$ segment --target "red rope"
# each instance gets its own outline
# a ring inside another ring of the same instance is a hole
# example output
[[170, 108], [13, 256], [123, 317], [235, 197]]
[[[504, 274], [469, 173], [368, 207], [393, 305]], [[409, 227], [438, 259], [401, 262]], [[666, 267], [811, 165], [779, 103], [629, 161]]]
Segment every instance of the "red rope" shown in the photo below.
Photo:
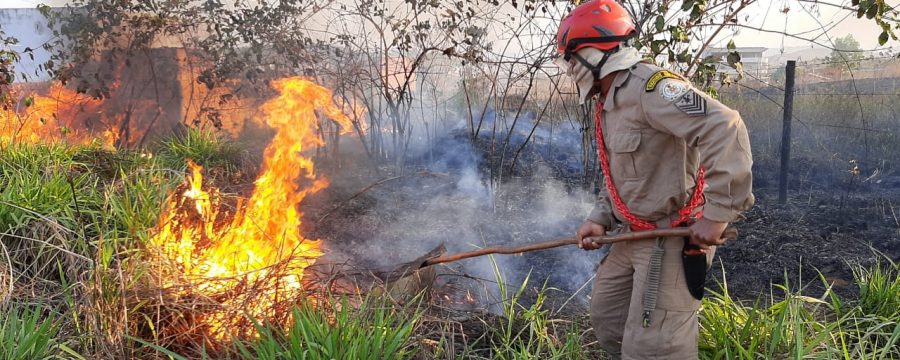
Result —
[[[637, 231], [652, 230], [657, 228], [656, 224], [639, 218], [629, 210], [620, 196], [611, 178], [609, 160], [601, 127], [603, 103], [598, 101], [595, 107], [595, 122], [598, 157], [609, 195], [615, 207], [628, 223], [633, 231]], [[691, 222], [694, 218], [693, 213], [698, 207], [702, 206], [705, 200], [703, 189], [705, 185], [705, 169], [701, 166], [698, 170], [696, 177], [696, 184], [692, 195], [689, 201], [683, 208], [679, 210], [679, 217], [671, 223], [671, 227], [677, 227], [685, 225]], [[702, 210], [696, 213], [697, 218], [702, 217]]]

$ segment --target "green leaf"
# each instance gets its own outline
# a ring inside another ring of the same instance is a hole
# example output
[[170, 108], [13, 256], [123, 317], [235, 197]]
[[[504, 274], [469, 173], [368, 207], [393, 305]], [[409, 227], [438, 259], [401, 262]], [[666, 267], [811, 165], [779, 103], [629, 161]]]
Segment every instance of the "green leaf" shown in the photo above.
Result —
[[72, 357], [73, 359], [80, 360], [87, 360], [82, 355], [78, 354], [78, 353], [67, 346], [63, 344], [59, 345], [60, 350], [66, 353]]
[[665, 20], [664, 16], [660, 15], [661, 16], [657, 16], [656, 20], [655, 25], [657, 31], [662, 31], [664, 28], [665, 24]]
[[889, 35], [887, 31], [883, 31], [879, 36], [878, 41], [880, 46], [881, 45], [882, 46], [886, 44], [889, 38]]
[[694, 0], [685, 0], [682, 5], [681, 11], [688, 11], [692, 9], [694, 5]]
[[867, 19], [873, 19], [878, 13], [879, 7], [877, 3], [873, 3], [871, 4], [870, 4], [866, 11], [866, 15]]
[[151, 343], [142, 339], [126, 335], [125, 337], [131, 340], [139, 343], [156, 351], [162, 352], [162, 353], [175, 360], [186, 360], [188, 359], [178, 354], [159, 345]]
[[740, 63], [741, 59], [740, 54], [737, 52], [733, 51], [728, 54], [726, 59], [729, 65], [733, 67], [737, 64]]
[[664, 40], [652, 40], [650, 44], [651, 52], [654, 54], [659, 54], [664, 46], [666, 45], [666, 41]]
[[672, 39], [678, 42], [689, 42], [689, 37], [686, 30], [682, 26], [673, 26], [669, 28], [671, 33]]
[[700, 3], [693, 7], [690, 16], [691, 21], [695, 21], [699, 20], [702, 16], [706, 14], [706, 7], [704, 4]]
[[24, 98], [24, 104], [27, 108], [28, 107], [32, 106], [34, 102], [34, 98], [31, 96]]
[[728, 42], [727, 47], [728, 50], [732, 50], [736, 49], [736, 46], [733, 39]]

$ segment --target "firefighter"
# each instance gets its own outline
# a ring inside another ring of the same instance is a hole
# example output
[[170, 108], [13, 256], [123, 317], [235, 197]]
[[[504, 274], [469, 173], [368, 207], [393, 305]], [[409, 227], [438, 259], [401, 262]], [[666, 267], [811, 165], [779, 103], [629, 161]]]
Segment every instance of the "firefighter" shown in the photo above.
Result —
[[577, 231], [579, 247], [590, 251], [601, 247], [586, 238], [603, 235], [608, 230], [636, 231], [685, 226], [692, 232], [689, 238], [667, 238], [626, 242], [603, 247], [605, 253], [598, 267], [591, 298], [591, 321], [601, 346], [614, 358], [635, 359], [694, 359], [698, 357], [698, 313], [705, 277], [716, 246], [724, 244], [721, 236], [727, 225], [753, 204], [751, 168], [752, 162], [748, 132], [739, 114], [694, 87], [684, 77], [642, 60], [637, 50], [631, 46], [636, 30], [633, 20], [623, 7], [614, 0], [593, 0], [580, 5], [562, 20], [557, 35], [559, 58], [558, 63], [576, 83], [582, 103], [596, 96], [595, 114], [598, 155], [604, 181], [596, 207]]

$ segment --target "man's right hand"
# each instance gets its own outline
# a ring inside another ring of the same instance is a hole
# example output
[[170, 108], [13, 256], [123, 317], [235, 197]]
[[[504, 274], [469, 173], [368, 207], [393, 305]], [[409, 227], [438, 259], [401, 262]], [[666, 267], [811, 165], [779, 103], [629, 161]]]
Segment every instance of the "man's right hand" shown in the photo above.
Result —
[[593, 250], [598, 249], [604, 244], [590, 242], [585, 239], [596, 236], [605, 236], [605, 228], [604, 226], [593, 222], [589, 220], [586, 220], [577, 230], [576, 237], [578, 240], [578, 247], [585, 250]]

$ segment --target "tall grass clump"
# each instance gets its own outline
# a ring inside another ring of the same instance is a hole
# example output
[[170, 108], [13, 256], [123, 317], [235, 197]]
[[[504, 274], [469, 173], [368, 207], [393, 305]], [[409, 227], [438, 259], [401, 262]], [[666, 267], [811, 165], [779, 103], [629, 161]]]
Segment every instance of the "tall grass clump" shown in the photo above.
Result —
[[859, 311], [863, 314], [876, 316], [884, 318], [900, 318], [900, 280], [898, 264], [886, 259], [884, 263], [880, 260], [873, 266], [869, 268], [858, 266], [853, 268], [854, 277], [859, 289]]
[[530, 272], [516, 289], [511, 290], [493, 257], [490, 258], [498, 288], [499, 304], [503, 316], [482, 319], [485, 331], [481, 338], [475, 339], [466, 350], [466, 358], [510, 359], [580, 359], [589, 357], [585, 350], [578, 325], [574, 322], [551, 318], [549, 309], [545, 308], [545, 303], [549, 289], [545, 285], [536, 293], [530, 305], [523, 305], [523, 297], [529, 286]]
[[276, 325], [266, 324], [257, 324], [258, 339], [238, 341], [234, 344], [244, 359], [270, 360], [315, 359], [353, 359], [366, 360], [389, 359], [410, 359], [415, 353], [415, 344], [411, 341], [415, 329], [421, 316], [418, 306], [396, 307], [381, 299], [365, 298], [358, 307], [351, 305], [347, 298], [335, 299], [326, 297], [324, 303], [315, 303], [311, 300], [301, 301], [291, 312], [292, 318], [286, 330]]
[[154, 226], [169, 187], [175, 183], [178, 174], [162, 172], [153, 160], [142, 158], [137, 154], [114, 154], [95, 148], [50, 144], [46, 145], [13, 145], [0, 150], [0, 233], [12, 247], [23, 246], [31, 250], [23, 252], [32, 255], [27, 262], [54, 263], [41, 260], [41, 256], [60, 252], [83, 260], [93, 258], [101, 240], [124, 238], [136, 239], [145, 236], [146, 231]]
[[17, 301], [35, 303], [59, 311], [58, 325], [81, 342], [77, 348], [88, 354], [101, 347], [109, 348], [137, 321], [127, 318], [132, 309], [123, 309], [124, 299], [140, 279], [140, 268], [141, 242], [155, 225], [170, 184], [176, 183], [181, 174], [161, 170], [154, 159], [131, 152], [112, 153], [95, 146], [71, 146], [60, 144], [35, 145], [13, 144], [0, 150], [0, 240], [2, 244], [4, 269], [14, 281], [4, 284], [5, 292]]
[[884, 257], [871, 267], [854, 266], [853, 270], [855, 281], [859, 290], [859, 300], [842, 310], [844, 314], [839, 324], [839, 332], [835, 336], [839, 342], [836, 346], [840, 357], [846, 359], [860, 359], [864, 358], [883, 359], [900, 359], [900, 272], [897, 264]]
[[57, 340], [58, 328], [53, 317], [44, 317], [39, 309], [35, 307], [24, 307], [16, 305], [11, 305], [7, 307], [0, 307], [0, 358], [7, 360], [37, 360], [50, 358], [59, 351]]
[[711, 291], [711, 295], [703, 300], [700, 318], [700, 350], [702, 359], [715, 359], [798, 358], [821, 355], [824, 350], [821, 346], [830, 340], [830, 332], [834, 330], [836, 324], [818, 320], [829, 303], [821, 299], [802, 295], [800, 291], [792, 290], [786, 280], [785, 283], [773, 285], [774, 290], [783, 294], [783, 298], [776, 297], [774, 291], [768, 300], [768, 305], [758, 300], [750, 307], [731, 297], [725, 285], [722, 292]]
[[239, 170], [241, 161], [241, 150], [235, 144], [222, 136], [210, 131], [190, 129], [184, 133], [165, 140], [160, 145], [158, 154], [163, 166], [172, 169], [186, 169], [187, 160], [190, 160], [206, 168], [232, 173]]
[[728, 293], [726, 282], [722, 292], [715, 292], [703, 301], [700, 316], [700, 359], [840, 358], [845, 359], [900, 359], [900, 310], [898, 306], [900, 286], [896, 264], [884, 266], [879, 263], [872, 268], [854, 267], [856, 281], [860, 291], [859, 300], [847, 301], [832, 292], [828, 282], [821, 276], [826, 291], [819, 299], [803, 295], [800, 290], [792, 290], [788, 283], [772, 285], [776, 292], [782, 293], [783, 297], [773, 295], [766, 301], [758, 300], [751, 305], [732, 298]]
[[52, 144], [48, 145], [12, 145], [0, 150], [0, 239], [11, 255], [9, 262], [16, 274], [30, 280], [52, 280], [45, 285], [59, 282], [60, 274], [57, 270], [58, 265], [74, 270], [69, 274], [74, 277], [89, 265], [93, 256], [92, 245], [88, 239], [97, 235], [90, 223], [91, 219], [101, 216], [103, 197], [100, 181], [92, 172], [88, 165], [75, 159], [80, 150], [62, 145]]
[[52, 219], [57, 223], [69, 229], [74, 228], [87, 214], [89, 203], [96, 203], [102, 197], [97, 190], [97, 179], [90, 174], [89, 169], [85, 164], [75, 160], [76, 150], [60, 145], [48, 145], [42, 146], [22, 145], [5, 148], [0, 155], [0, 193], [0, 201], [4, 206], [0, 207], [0, 231], [14, 231], [32, 227], [34, 222]]

